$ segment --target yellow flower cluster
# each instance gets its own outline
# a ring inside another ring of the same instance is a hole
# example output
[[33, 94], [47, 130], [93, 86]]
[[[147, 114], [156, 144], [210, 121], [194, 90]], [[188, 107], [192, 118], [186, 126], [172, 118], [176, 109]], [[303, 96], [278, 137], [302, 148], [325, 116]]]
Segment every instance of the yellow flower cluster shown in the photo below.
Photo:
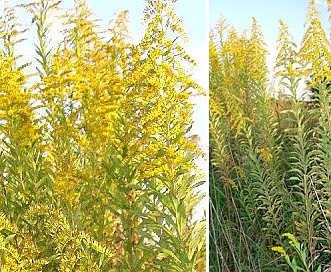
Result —
[[273, 157], [271, 153], [266, 149], [265, 148], [261, 148], [260, 150], [259, 148], [257, 152], [262, 155], [262, 160], [265, 162], [269, 162], [271, 161]]
[[66, 173], [58, 173], [55, 180], [54, 185], [54, 189], [57, 194], [58, 194], [63, 198], [67, 200], [70, 205], [75, 206], [79, 202], [80, 194], [77, 190], [78, 181], [77, 177], [73, 176], [70, 172]]
[[284, 247], [278, 246], [275, 246], [271, 247], [271, 250], [278, 252], [282, 255], [280, 256], [286, 256], [286, 253], [284, 249], [282, 248]]
[[236, 183], [235, 183], [233, 179], [229, 178], [226, 178], [226, 181], [230, 184], [233, 189], [238, 189], [238, 187]]
[[299, 245], [299, 244], [294, 235], [290, 233], [285, 233], [281, 236], [286, 237], [288, 237], [290, 240], [290, 244], [295, 247], [298, 247]]
[[30, 145], [32, 141], [37, 138], [36, 131], [39, 128], [33, 124], [35, 113], [32, 104], [33, 95], [28, 91], [24, 90], [25, 77], [22, 71], [14, 69], [15, 65], [15, 61], [14, 58], [6, 57], [0, 52], [0, 87], [1, 91], [0, 96], [0, 108], [1, 110], [0, 115], [2, 131], [6, 137], [10, 137], [10, 139], [22, 146]]
[[209, 47], [210, 69], [211, 73], [210, 80], [210, 99], [211, 103], [210, 108], [211, 111], [221, 113], [226, 119], [229, 124], [229, 129], [234, 131], [236, 137], [238, 135], [246, 123], [254, 123], [256, 108], [254, 97], [260, 95], [255, 93], [261, 91], [254, 87], [256, 82], [265, 82], [267, 78], [266, 57], [267, 53], [260, 28], [255, 19], [253, 17], [252, 32], [251, 37], [247, 37], [246, 31], [239, 35], [234, 28], [229, 29], [225, 21], [221, 19], [217, 30], [221, 38], [220, 45], [217, 45], [216, 35], [212, 33], [210, 39]]

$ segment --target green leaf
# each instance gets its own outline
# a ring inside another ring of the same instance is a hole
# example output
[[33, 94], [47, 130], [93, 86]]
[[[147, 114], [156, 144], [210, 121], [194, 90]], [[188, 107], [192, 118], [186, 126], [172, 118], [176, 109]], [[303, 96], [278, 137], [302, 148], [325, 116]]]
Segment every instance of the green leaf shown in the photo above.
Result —
[[14, 238], [16, 235], [17, 234], [10, 234], [12, 235], [8, 235], [4, 240], [4, 245], [6, 245], [10, 243]]

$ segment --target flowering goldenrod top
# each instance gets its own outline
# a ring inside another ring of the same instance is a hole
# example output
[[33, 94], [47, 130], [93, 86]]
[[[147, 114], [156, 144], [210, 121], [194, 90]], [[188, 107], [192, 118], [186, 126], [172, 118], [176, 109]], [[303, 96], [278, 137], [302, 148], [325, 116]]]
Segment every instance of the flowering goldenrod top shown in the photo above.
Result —
[[[33, 15], [32, 24], [36, 27], [37, 81], [31, 88], [24, 88], [28, 79], [22, 67], [16, 67], [15, 48], [7, 39], [0, 51], [0, 145], [1, 149], [0, 170], [0, 208], [6, 215], [0, 214], [0, 230], [5, 225], [6, 231], [0, 233], [0, 246], [12, 255], [1, 255], [0, 270], [23, 268], [27, 271], [87, 269], [91, 271], [158, 271], [162, 268], [168, 271], [205, 271], [205, 219], [193, 221], [193, 210], [204, 196], [195, 189], [204, 182], [201, 172], [193, 161], [202, 154], [196, 143], [187, 137], [191, 129], [193, 106], [189, 99], [203, 92], [184, 67], [184, 63], [191, 65], [196, 65], [182, 45], [187, 39], [180, 20], [175, 13], [171, 5], [177, 1], [159, 0], [148, 0], [143, 16], [146, 31], [143, 38], [136, 45], [130, 42], [127, 26], [128, 12], [121, 12], [106, 31], [101, 31], [99, 22], [93, 19], [93, 14], [84, 0], [77, 0], [73, 10], [64, 13], [61, 9], [62, 1], [39, 0], [33, 3], [20, 5]], [[49, 35], [51, 29], [50, 14], [63, 22], [62, 39], [51, 43]], [[0, 32], [2, 40], [14, 33]], [[18, 222], [11, 229], [8, 222]], [[12, 21], [5, 18], [3, 25]]]

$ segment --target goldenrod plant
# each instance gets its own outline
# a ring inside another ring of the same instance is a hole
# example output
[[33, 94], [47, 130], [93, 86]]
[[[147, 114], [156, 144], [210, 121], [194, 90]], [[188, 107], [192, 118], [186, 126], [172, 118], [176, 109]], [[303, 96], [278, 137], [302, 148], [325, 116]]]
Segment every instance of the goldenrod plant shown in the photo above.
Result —
[[[276, 252], [280, 253], [292, 270], [293, 271], [303, 271], [310, 272], [313, 262], [309, 263], [307, 263], [307, 250], [304, 246], [304, 244], [298, 242], [296, 238], [290, 233], [285, 233], [281, 236], [287, 237], [289, 240], [289, 245], [295, 249], [295, 253], [297, 256], [295, 256], [291, 259], [290, 257], [284, 249], [283, 247], [279, 246], [273, 246], [271, 249]], [[319, 265], [315, 272], [321, 272], [321, 265]], [[296, 257], [299, 257], [297, 262]]]
[[[16, 8], [24, 8], [31, 17], [32, 25], [36, 32], [36, 54], [34, 63], [18, 66], [16, 50], [24, 36], [13, 8], [6, 8], [1, 25], [0, 75], [1, 105], [0, 172], [0, 271], [206, 271], [206, 223], [204, 218], [193, 219], [193, 211], [205, 195], [196, 189], [204, 183], [203, 173], [193, 160], [203, 155], [197, 144], [188, 137], [192, 126], [193, 105], [189, 99], [203, 92], [184, 67], [196, 65], [194, 61], [185, 51], [186, 34], [173, 8], [176, 1], [164, 0], [149, 0], [142, 15], [145, 27], [144, 37], [136, 43], [132, 42], [128, 28], [128, 11], [123, 11], [106, 27], [102, 26], [84, 0], [76, 0], [72, 10], [66, 11], [62, 8], [63, 1], [38, 0], [31, 3], [23, 3]], [[63, 23], [60, 40], [51, 40], [52, 22], [56, 19]]]
[[[270, 81], [266, 67], [266, 49], [262, 34], [254, 17], [251, 34], [239, 33], [222, 17], [211, 32], [210, 51], [210, 271], [327, 271], [330, 267], [330, 158], [330, 41], [325, 32], [320, 20], [315, 1], [310, 1], [307, 11], [306, 31], [299, 46], [295, 44], [287, 26], [283, 21], [279, 21], [278, 53], [273, 77]], [[292, 241], [289, 245], [283, 238], [283, 233], [292, 233], [285, 235]], [[299, 89], [303, 82], [308, 82], [305, 90]], [[274, 251], [278, 251], [284, 258], [280, 258]], [[317, 91], [310, 92], [313, 86]]]

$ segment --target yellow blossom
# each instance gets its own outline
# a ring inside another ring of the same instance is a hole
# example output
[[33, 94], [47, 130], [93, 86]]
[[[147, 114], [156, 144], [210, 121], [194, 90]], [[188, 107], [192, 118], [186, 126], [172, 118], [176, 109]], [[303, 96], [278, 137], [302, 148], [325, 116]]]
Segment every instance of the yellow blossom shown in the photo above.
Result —
[[260, 150], [259, 148], [257, 152], [261, 154], [262, 156], [262, 160], [265, 162], [269, 162], [271, 161], [273, 157], [272, 155], [267, 149], [261, 148]]
[[282, 248], [284, 247], [278, 246], [275, 246], [271, 247], [271, 250], [278, 252], [282, 255], [280, 256], [286, 256], [286, 253], [284, 249]]
[[233, 189], [238, 189], [238, 187], [234, 181], [232, 181], [234, 180], [230, 178], [226, 178], [226, 179], [229, 183]]
[[298, 247], [299, 245], [299, 244], [294, 235], [290, 233], [285, 233], [281, 236], [286, 237], [288, 237], [290, 240], [290, 244], [295, 247]]

